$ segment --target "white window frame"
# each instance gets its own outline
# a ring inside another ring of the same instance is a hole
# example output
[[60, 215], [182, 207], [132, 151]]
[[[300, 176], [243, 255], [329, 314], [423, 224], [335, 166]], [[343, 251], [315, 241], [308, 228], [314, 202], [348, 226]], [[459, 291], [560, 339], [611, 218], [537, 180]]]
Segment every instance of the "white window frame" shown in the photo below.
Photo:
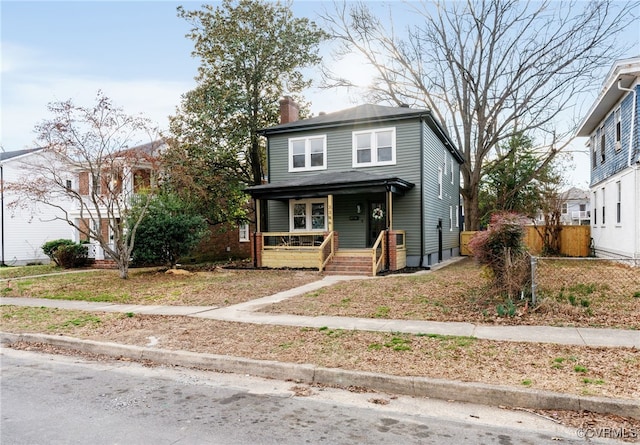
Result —
[[451, 204], [449, 207], [449, 230], [452, 231], [453, 231], [453, 207]]
[[454, 184], [454, 161], [452, 157], [450, 160], [450, 166], [451, 180], [451, 184]]
[[[316, 135], [294, 138], [290, 138], [288, 141], [288, 160], [289, 172], [323, 170], [327, 169], [327, 139], [325, 134], [320, 135]], [[322, 139], [323, 143], [323, 164], [320, 166], [311, 166], [311, 140]], [[303, 140], [305, 144], [305, 163], [304, 167], [294, 167], [294, 161], [293, 146], [294, 142], [298, 142]]]
[[619, 225], [622, 223], [621, 212], [622, 209], [621, 204], [622, 196], [621, 181], [617, 181], [616, 184], [616, 191], [617, 195], [616, 204], [616, 224]]
[[[327, 209], [328, 202], [327, 198], [308, 198], [310, 199], [292, 200], [289, 201], [289, 232], [326, 232], [328, 220]], [[321, 229], [312, 229], [312, 205], [320, 203], [324, 204], [324, 227]], [[305, 217], [305, 229], [296, 229], [294, 222], [294, 206], [297, 204], [306, 204]]]
[[457, 204], [455, 207], [455, 227], [458, 228], [459, 226], [459, 207]]
[[443, 198], [443, 172], [442, 167], [439, 167], [438, 170], [438, 198], [441, 199]]
[[614, 111], [615, 133], [615, 151], [617, 152], [621, 150], [621, 135], [622, 131], [621, 122], [621, 108], [619, 107]]
[[[394, 165], [396, 164], [396, 127], [388, 127], [386, 128], [371, 129], [352, 132], [352, 168], [375, 166]], [[377, 142], [379, 133], [384, 133], [387, 132], [391, 132], [391, 160], [387, 161], [378, 161], [378, 146]], [[365, 134], [369, 134], [370, 137], [371, 162], [358, 162], [358, 157], [357, 136]]]
[[605, 187], [601, 187], [601, 195], [602, 193], [601, 199], [602, 201], [601, 206], [602, 212], [601, 216], [602, 218], [601, 225], [605, 227], [606, 221], [606, 211], [605, 213], [606, 208], [605, 191]]
[[443, 148], [443, 157], [444, 163], [443, 161], [444, 167], [444, 173], [445, 177], [448, 173], [447, 164], [447, 152], [446, 148]]
[[250, 240], [249, 224], [247, 223], [242, 223], [241, 225], [240, 223], [238, 227], [239, 231], [239, 242], [249, 242]]

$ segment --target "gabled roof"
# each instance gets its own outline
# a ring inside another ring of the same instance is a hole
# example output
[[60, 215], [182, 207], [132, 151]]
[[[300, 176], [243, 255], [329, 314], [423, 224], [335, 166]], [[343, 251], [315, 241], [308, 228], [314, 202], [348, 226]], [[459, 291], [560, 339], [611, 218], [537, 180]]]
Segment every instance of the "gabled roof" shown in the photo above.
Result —
[[368, 193], [390, 191], [401, 194], [414, 187], [413, 183], [403, 180], [396, 176], [392, 175], [378, 174], [355, 170], [336, 172], [325, 172], [280, 182], [248, 187], [245, 191], [251, 194], [253, 198], [260, 199], [267, 197], [271, 199], [282, 199], [305, 198], [323, 196], [330, 194], [347, 194], [361, 192], [364, 188]]
[[624, 88], [630, 88], [638, 77], [640, 77], [640, 56], [617, 61], [613, 66], [605, 79], [601, 92], [581, 124], [576, 134], [577, 137], [586, 137], [590, 136], [607, 115], [624, 95], [629, 92], [618, 89], [618, 83]]
[[331, 128], [366, 123], [384, 123], [401, 120], [420, 118], [424, 119], [437, 136], [460, 163], [464, 162], [462, 155], [439, 122], [435, 118], [429, 109], [413, 109], [405, 106], [395, 107], [366, 104], [331, 113], [323, 114], [311, 118], [299, 120], [284, 124], [278, 125], [260, 130], [259, 133], [266, 136], [307, 130]]
[[562, 200], [570, 201], [589, 200], [590, 198], [590, 191], [584, 190], [574, 187], [573, 187], [561, 193]]
[[34, 148], [30, 149], [27, 149], [19, 150], [8, 152], [0, 152], [0, 161], [4, 161], [7, 160], [28, 154], [34, 152], [41, 150], [41, 148]]

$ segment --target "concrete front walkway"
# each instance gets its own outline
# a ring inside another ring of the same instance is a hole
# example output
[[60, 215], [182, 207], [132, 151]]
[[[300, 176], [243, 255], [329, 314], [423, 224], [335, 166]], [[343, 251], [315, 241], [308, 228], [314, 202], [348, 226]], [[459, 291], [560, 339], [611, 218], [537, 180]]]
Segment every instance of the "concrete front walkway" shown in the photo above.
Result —
[[437, 322], [429, 321], [378, 319], [320, 316], [316, 317], [266, 313], [257, 311], [274, 303], [328, 286], [337, 282], [352, 279], [354, 277], [338, 276], [327, 276], [320, 280], [269, 296], [236, 305], [221, 308], [213, 306], [183, 306], [137, 305], [79, 301], [5, 297], [0, 298], [0, 305], [30, 306], [80, 310], [85, 311], [187, 316], [217, 320], [277, 325], [353, 330], [433, 334], [457, 336], [468, 336], [481, 339], [603, 347], [631, 347], [640, 348], [640, 331], [611, 329], [537, 326], [504, 326], [482, 325], [460, 322]]

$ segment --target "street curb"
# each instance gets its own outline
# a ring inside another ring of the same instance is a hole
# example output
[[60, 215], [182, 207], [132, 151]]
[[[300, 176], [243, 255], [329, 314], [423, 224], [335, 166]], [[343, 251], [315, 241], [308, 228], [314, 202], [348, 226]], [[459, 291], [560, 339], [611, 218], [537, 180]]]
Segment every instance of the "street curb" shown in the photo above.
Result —
[[548, 391], [536, 390], [478, 383], [461, 382], [423, 377], [406, 377], [375, 373], [320, 367], [308, 364], [299, 364], [184, 351], [167, 350], [79, 339], [70, 337], [39, 334], [17, 334], [0, 332], [0, 343], [5, 346], [20, 342], [31, 343], [40, 343], [81, 352], [126, 358], [134, 360], [147, 360], [155, 363], [249, 375], [286, 381], [290, 380], [302, 383], [344, 387], [355, 386], [388, 393], [472, 403], [494, 406], [507, 406], [534, 409], [549, 409], [596, 412], [640, 419], [640, 402], [633, 400], [596, 397], [585, 397]]

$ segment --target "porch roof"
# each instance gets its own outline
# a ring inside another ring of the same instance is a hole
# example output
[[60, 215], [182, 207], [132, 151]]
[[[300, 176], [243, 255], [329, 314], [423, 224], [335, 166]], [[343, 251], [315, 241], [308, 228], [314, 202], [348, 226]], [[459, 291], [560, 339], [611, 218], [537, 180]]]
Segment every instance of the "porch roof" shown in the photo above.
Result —
[[404, 180], [396, 176], [372, 173], [354, 170], [336, 172], [326, 172], [297, 178], [287, 181], [248, 187], [245, 191], [256, 199], [269, 199], [280, 200], [305, 198], [325, 196], [331, 194], [335, 195], [342, 194], [352, 194], [364, 192], [373, 193], [390, 191], [397, 194], [401, 194], [414, 187], [413, 183]]

